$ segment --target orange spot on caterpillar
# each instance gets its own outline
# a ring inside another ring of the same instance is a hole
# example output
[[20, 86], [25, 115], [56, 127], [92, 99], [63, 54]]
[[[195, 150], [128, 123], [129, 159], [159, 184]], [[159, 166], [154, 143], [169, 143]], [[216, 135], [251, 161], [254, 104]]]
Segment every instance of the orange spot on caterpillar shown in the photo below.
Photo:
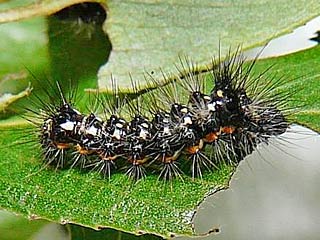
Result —
[[199, 146], [190, 146], [192, 147], [187, 147], [186, 150], [189, 154], [193, 154], [197, 153], [200, 149], [199, 150]]
[[55, 143], [56, 147], [59, 149], [66, 149], [70, 148], [71, 145], [68, 143]]
[[134, 165], [141, 165], [148, 161], [149, 158], [145, 157], [146, 158], [139, 159], [135, 159], [133, 160], [132, 158], [128, 159], [129, 161], [130, 162]]
[[[164, 163], [171, 163], [177, 160], [179, 157], [181, 153], [181, 149], [177, 150], [176, 153], [175, 151], [173, 155], [166, 156], [162, 156], [161, 158], [161, 162]], [[160, 157], [156, 158], [159, 159], [159, 158]]]
[[82, 155], [88, 155], [93, 153], [94, 151], [93, 150], [89, 150], [80, 146], [81, 145], [77, 144], [76, 147], [75, 147], [78, 152]]
[[204, 144], [203, 140], [200, 140], [198, 144], [199, 145], [194, 145], [186, 148], [186, 151], [190, 154], [195, 154], [203, 148]]
[[99, 154], [100, 158], [105, 161], [111, 161], [116, 160], [119, 156], [120, 155], [109, 156], [105, 156], [105, 154]]
[[206, 142], [211, 143], [215, 141], [219, 138], [220, 132], [212, 132], [208, 134], [204, 137], [203, 141], [204, 140]]
[[235, 131], [235, 127], [231, 126], [226, 126], [228, 127], [224, 127], [220, 130], [224, 133], [231, 134]]
[[169, 163], [174, 162], [177, 158], [174, 156], [170, 156], [163, 158], [163, 161], [161, 162], [165, 163]]

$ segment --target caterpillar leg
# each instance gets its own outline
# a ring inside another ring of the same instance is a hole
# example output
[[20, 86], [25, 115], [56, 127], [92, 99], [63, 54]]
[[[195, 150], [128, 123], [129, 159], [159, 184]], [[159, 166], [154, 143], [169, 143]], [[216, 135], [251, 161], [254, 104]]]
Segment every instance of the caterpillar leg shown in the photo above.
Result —
[[166, 181], [169, 181], [175, 178], [182, 178], [181, 174], [183, 174], [179, 167], [178, 168], [177, 162], [173, 161], [169, 162], [163, 163], [163, 165], [158, 179], [162, 179]]
[[104, 177], [104, 178], [108, 178], [110, 180], [112, 172], [116, 169], [115, 161], [111, 160], [100, 159], [100, 160], [89, 165], [86, 167], [92, 167], [92, 170], [95, 171], [96, 171]]
[[197, 145], [194, 145], [186, 148], [186, 151], [189, 156], [189, 160], [191, 160], [191, 174], [193, 179], [197, 177], [203, 178], [202, 177], [202, 171], [205, 170], [211, 171], [216, 168], [217, 168], [217, 165], [203, 152], [204, 148], [204, 142], [201, 138], [198, 143]]
[[73, 157], [72, 159], [72, 163], [70, 168], [74, 168], [74, 167], [78, 166], [83, 169], [84, 168], [86, 167], [89, 160], [88, 158], [89, 156], [90, 155], [94, 153], [94, 151], [89, 149], [85, 147], [80, 146], [80, 144], [77, 144], [75, 148], [76, 150], [76, 151], [72, 153]]
[[181, 149], [180, 149], [176, 151], [175, 151], [172, 156], [170, 154], [168, 157], [167, 153], [162, 154], [157, 157], [156, 160], [160, 160], [161, 164], [161, 170], [158, 179], [162, 179], [166, 181], [170, 181], [175, 178], [179, 178], [182, 179], [182, 175], [183, 173], [178, 166], [177, 160], [181, 154]]
[[137, 180], [144, 178], [146, 175], [146, 171], [143, 165], [134, 165], [134, 164], [132, 165], [127, 169], [126, 174], [129, 178], [135, 181], [139, 181]]
[[43, 145], [42, 147], [44, 155], [43, 158], [46, 165], [52, 165], [56, 166], [56, 169], [62, 169], [66, 166], [67, 158], [67, 151], [69, 150], [70, 146], [69, 144], [65, 143], [58, 143], [56, 144], [50, 144], [45, 146]]

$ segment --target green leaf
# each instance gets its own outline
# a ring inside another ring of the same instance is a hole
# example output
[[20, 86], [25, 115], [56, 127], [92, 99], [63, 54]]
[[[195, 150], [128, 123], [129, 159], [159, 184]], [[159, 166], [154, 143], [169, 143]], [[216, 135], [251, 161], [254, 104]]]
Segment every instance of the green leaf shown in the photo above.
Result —
[[22, 22], [18, 22], [2, 24], [0, 26], [0, 62], [1, 66], [0, 71], [0, 78], [3, 78], [7, 74], [14, 74], [18, 75], [22, 73], [26, 72], [26, 68], [31, 69], [36, 67], [43, 70], [46, 70], [49, 64], [47, 50], [47, 37], [45, 33], [45, 19], [36, 18], [36, 19], [29, 20]]
[[[214, 173], [206, 175], [203, 181], [197, 180], [193, 182], [187, 177], [184, 182], [178, 180], [166, 185], [157, 181], [156, 176], [149, 176], [146, 180], [133, 185], [121, 174], [115, 174], [110, 182], [102, 179], [98, 174], [80, 172], [75, 170], [54, 172], [54, 169], [41, 169], [39, 152], [33, 145], [15, 144], [15, 140], [21, 136], [21, 131], [15, 129], [19, 124], [18, 120], [9, 119], [0, 122], [0, 139], [0, 207], [13, 211], [28, 217], [39, 217], [62, 223], [72, 222], [93, 228], [110, 227], [134, 233], [149, 232], [169, 237], [171, 233], [182, 234], [192, 234], [191, 216], [207, 193], [227, 187], [232, 168], [225, 167]], [[223, 2], [216, 8], [201, 8], [204, 12], [215, 9], [216, 12], [230, 10], [229, 14], [220, 17], [229, 17], [226, 25], [220, 23], [226, 20], [214, 21], [210, 27], [211, 32], [205, 31], [211, 42], [211, 34], [216, 36], [215, 29], [221, 30], [222, 26], [226, 26], [223, 32], [229, 39], [220, 38], [225, 50], [230, 42], [236, 45], [240, 37], [244, 39], [250, 36], [249, 44], [260, 41], [265, 30], [269, 33], [264, 39], [268, 38], [283, 26], [290, 28], [296, 23], [300, 23], [314, 15], [318, 8], [317, 2], [311, 0], [306, 7], [299, 1], [292, 2], [292, 9], [288, 6], [285, 11], [271, 11], [267, 14], [280, 14], [281, 20], [270, 33], [270, 27], [276, 17], [268, 18], [265, 9], [260, 9], [259, 16], [267, 22], [264, 28], [259, 21], [253, 24], [257, 35], [252, 33], [251, 25], [247, 25], [254, 17], [254, 9], [263, 8], [257, 0], [253, 3], [232, 1], [226, 5], [235, 7], [229, 9]], [[320, 48], [317, 48], [283, 57], [259, 61], [256, 70], [263, 70], [276, 62], [276, 66], [271, 70], [288, 77], [288, 84], [283, 86], [283, 90], [300, 90], [295, 96], [291, 106], [304, 105], [294, 116], [294, 120], [320, 131], [319, 85], [318, 81]], [[117, 3], [110, 1], [110, 15], [108, 20], [115, 29], [109, 29], [115, 55], [119, 53], [120, 42], [115, 41], [117, 32], [120, 40], [124, 38], [125, 33], [132, 45], [140, 43], [143, 49], [147, 49], [145, 44], [150, 44], [150, 57], [141, 57], [141, 51], [136, 51], [137, 56], [131, 56], [132, 48], [122, 48], [129, 54], [118, 67], [112, 67], [115, 74], [119, 74], [128, 80], [126, 73], [132, 72], [139, 75], [144, 68], [158, 68], [168, 63], [168, 72], [175, 68], [171, 63], [176, 62], [178, 53], [173, 49], [164, 49], [160, 52], [156, 52], [157, 47], [149, 38], [141, 39], [135, 43], [130, 40], [135, 32], [141, 37], [138, 28], [140, 20], [145, 16], [144, 22], [151, 24], [157, 21], [156, 17], [151, 21], [147, 16], [158, 16], [153, 8], [158, 9], [158, 4], [141, 3], [141, 6], [151, 7], [148, 15], [137, 16], [138, 7], [130, 9], [129, 6], [137, 6], [135, 2]], [[17, 73], [23, 70], [21, 62], [28, 67], [31, 65], [41, 72], [48, 70], [49, 60], [44, 32], [39, 30], [44, 26], [44, 19], [36, 19], [30, 22], [12, 23], [1, 25], [0, 34], [10, 42], [0, 40], [2, 73]], [[205, 62], [214, 55], [215, 49], [220, 44], [216, 43], [202, 42], [198, 51], [191, 43], [189, 55], [197, 60]], [[193, 33], [187, 30], [163, 41], [172, 41], [171, 47], [178, 47], [173, 41], [187, 41], [189, 35], [194, 37]], [[26, 28], [28, 33], [22, 42], [16, 41], [10, 33], [12, 25], [14, 30], [21, 31]], [[130, 21], [117, 22], [116, 9], [129, 13]], [[242, 11], [250, 14], [253, 7], [251, 18], [245, 22], [241, 22]], [[132, 24], [133, 31], [119, 31], [121, 25]], [[181, 20], [179, 11], [176, 22], [188, 24], [193, 21]], [[27, 137], [34, 134], [23, 125], [22, 129]], [[229, 22], [239, 27], [229, 32]], [[62, 74], [63, 67], [56, 66], [57, 74]], [[288, 11], [293, 11], [288, 19], [283, 14]], [[248, 36], [240, 26], [241, 24], [248, 30]], [[179, 6], [182, 10], [191, 5]], [[204, 52], [210, 54], [209, 58], [204, 57]], [[173, 13], [168, 9], [163, 14]], [[241, 9], [238, 16], [235, 9]], [[243, 4], [249, 9], [240, 8]], [[286, 7], [290, 3], [281, 3]], [[53, 54], [61, 47], [56, 47]], [[16, 56], [22, 56], [19, 61]], [[300, 11], [298, 16], [295, 11]], [[18, 68], [15, 62], [19, 62]], [[199, 7], [195, 6], [197, 12]], [[137, 65], [136, 61], [142, 64]], [[238, 37], [233, 36], [237, 33]]]
[[[1, 131], [0, 146], [5, 146], [0, 149], [0, 207], [28, 216], [39, 217], [58, 222], [66, 223], [70, 222], [94, 228], [109, 227], [133, 233], [152, 233], [168, 237], [171, 233], [180, 234], [192, 234], [192, 225], [191, 218], [198, 205], [206, 195], [213, 192], [226, 187], [233, 169], [229, 167], [223, 167], [218, 171], [210, 174], [206, 174], [203, 180], [192, 181], [187, 176], [183, 182], [179, 178], [168, 185], [157, 181], [157, 176], [150, 176], [136, 184], [131, 184], [123, 174], [114, 174], [110, 181], [101, 179], [98, 174], [81, 172], [75, 170], [65, 171], [57, 171], [41, 168], [40, 157], [33, 145], [23, 144], [11, 144], [22, 134], [12, 126], [3, 126]], [[278, 75], [286, 76], [289, 82], [282, 87], [282, 91], [292, 91], [300, 89], [294, 96], [291, 106], [304, 105], [294, 117], [297, 121], [320, 131], [319, 96], [318, 74], [320, 70], [320, 46], [312, 49], [282, 57], [258, 61], [255, 70], [257, 74], [271, 65], [275, 65], [270, 71]], [[26, 135], [31, 134], [27, 129], [22, 128]], [[310, 116], [309, 112], [315, 113]]]
[[[14, 74], [8, 75], [4, 78], [0, 80], [0, 117], [8, 113], [10, 105], [22, 98], [27, 96], [31, 94], [32, 88], [30, 85], [24, 89], [22, 90], [18, 89], [17, 91], [17, 86], [21, 85], [21, 80], [26, 76], [25, 72], [20, 74]], [[15, 82], [18, 81], [20, 82]]]
[[14, 1], [12, 0], [7, 3], [0, 5], [0, 9], [3, 9], [0, 12], [0, 23], [15, 21], [26, 19], [33, 17], [49, 15], [54, 13], [60, 10], [73, 4], [84, 2], [88, 2], [89, 1], [77, 0], [46, 0], [38, 1], [32, 0]]
[[98, 74], [99, 89], [109, 88], [109, 79], [111, 74], [118, 80], [123, 87], [130, 87], [129, 74], [143, 85], [144, 79], [143, 74], [154, 72], [154, 77], [161, 79], [162, 75], [160, 68], [166, 73], [176, 72], [174, 64], [179, 62], [179, 56], [186, 55], [201, 65], [210, 63], [212, 56], [217, 56], [219, 47], [223, 56], [231, 48], [240, 45], [245, 49], [266, 42], [267, 40], [291, 30], [296, 26], [319, 14], [320, 10], [320, 4], [318, 0], [308, 1], [308, 5], [303, 0], [256, 0], [252, 1], [230, 0], [214, 1], [210, 0], [194, 1], [165, 0], [161, 1], [150, 0], [146, 1], [111, 1], [107, 1], [108, 9], [108, 18], [104, 26], [112, 44], [112, 50], [108, 63], [101, 67]]
[[1, 64], [0, 73], [0, 119], [12, 115], [12, 105], [18, 100], [26, 96], [30, 93], [29, 78], [28, 80], [29, 68], [38, 72], [38, 69], [44, 72], [48, 71], [49, 62], [47, 48], [47, 38], [45, 32], [45, 23], [44, 19], [34, 19], [23, 22], [4, 24], [0, 25], [0, 66]]
[[[319, 14], [320, 4], [319, 0], [310, 0], [307, 5], [304, 0], [258, 0], [252, 1], [232, 0], [210, 1], [212, 0], [196, 1], [185, 0], [181, 1], [164, 0], [160, 1], [149, 0], [145, 1], [95, 1], [107, 6], [107, 20], [102, 28], [108, 35], [112, 45], [112, 50], [109, 60], [100, 69], [98, 73], [98, 85], [100, 89], [110, 89], [109, 82], [111, 74], [117, 79], [123, 88], [131, 87], [129, 73], [133, 79], [140, 80], [142, 87], [145, 81], [143, 74], [153, 72], [155, 78], [163, 79], [160, 69], [167, 73], [176, 71], [174, 63], [178, 62], [179, 56], [187, 55], [203, 66], [209, 63], [213, 55], [217, 55], [219, 47], [223, 56], [230, 47], [242, 45], [244, 49], [264, 43], [268, 40], [291, 30], [295, 27], [304, 23], [308, 20]], [[70, 5], [88, 1], [74, 0], [43, 0], [15, 8], [9, 8], [0, 12], [0, 22], [14, 21], [34, 16], [40, 16], [52, 14]]]
[[[192, 227], [191, 218], [196, 207], [202, 200], [205, 195], [214, 190], [226, 187], [232, 168], [224, 167], [214, 173], [206, 175], [202, 182], [200, 179], [193, 181], [187, 177], [184, 182], [178, 179], [169, 184], [157, 180], [157, 176], [150, 176], [146, 179], [135, 184], [122, 174], [114, 174], [110, 181], [103, 179], [96, 173], [81, 173], [75, 170], [56, 172], [52, 169], [41, 169], [41, 165], [38, 151], [34, 151], [34, 145], [18, 144], [10, 147], [10, 151], [1, 148], [0, 189], [1, 196], [0, 207], [28, 216], [35, 216], [63, 223], [75, 223], [96, 228], [109, 226], [113, 228], [135, 233], [148, 232], [168, 236], [172, 233], [183, 234], [192, 234]], [[0, 145], [5, 146], [13, 142], [16, 136], [12, 131], [2, 131]]]

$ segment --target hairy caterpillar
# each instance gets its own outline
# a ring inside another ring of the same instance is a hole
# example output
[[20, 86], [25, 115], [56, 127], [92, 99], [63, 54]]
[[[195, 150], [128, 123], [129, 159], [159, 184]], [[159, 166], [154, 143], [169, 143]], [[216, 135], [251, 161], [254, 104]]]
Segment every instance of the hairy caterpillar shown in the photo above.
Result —
[[[49, 86], [54, 92], [45, 91], [49, 103], [37, 95], [33, 102], [40, 113], [35, 112], [32, 108], [26, 108], [31, 113], [38, 113], [37, 117], [25, 117], [39, 128], [38, 139], [41, 146], [44, 163], [59, 168], [67, 168], [94, 169], [109, 178], [114, 171], [122, 171], [136, 181], [149, 173], [158, 173], [160, 178], [167, 180], [178, 177], [185, 173], [193, 178], [202, 177], [205, 171], [214, 171], [221, 164], [236, 164], [253, 151], [260, 142], [268, 143], [270, 137], [284, 133], [289, 126], [287, 118], [288, 112], [286, 101], [289, 94], [277, 92], [277, 87], [281, 85], [281, 81], [269, 76], [266, 71], [254, 76], [252, 72], [255, 62], [247, 63], [238, 50], [234, 55], [230, 53], [222, 62], [220, 57], [213, 60], [212, 65], [206, 74], [202, 73], [196, 65], [187, 60], [181, 60], [175, 81], [138, 95], [141, 90], [136, 82], [132, 80], [132, 89], [136, 96], [132, 99], [120, 91], [115, 80], [111, 79], [113, 94], [98, 96], [95, 101], [95, 108], [88, 113], [81, 113], [73, 104], [74, 94], [67, 100], [63, 84], [59, 82]], [[159, 85], [151, 76], [147, 76], [150, 86]], [[209, 90], [207, 84], [212, 86]]]

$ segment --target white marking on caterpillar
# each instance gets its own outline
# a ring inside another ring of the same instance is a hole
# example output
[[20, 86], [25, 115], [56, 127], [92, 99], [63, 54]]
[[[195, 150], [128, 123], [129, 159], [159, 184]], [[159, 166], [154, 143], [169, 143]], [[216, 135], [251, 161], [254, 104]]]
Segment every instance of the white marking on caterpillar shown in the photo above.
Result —
[[183, 125], [191, 125], [192, 124], [192, 120], [191, 117], [187, 116], [188, 117], [184, 117], [183, 121]]
[[98, 134], [98, 130], [100, 129], [93, 127], [95, 126], [92, 126], [84, 131], [86, 132], [84, 133], [89, 134], [95, 136]]
[[68, 131], [73, 131], [76, 124], [74, 122], [68, 121], [67, 122], [60, 124], [60, 127], [65, 130]]
[[216, 103], [214, 102], [207, 105], [209, 111], [216, 111], [215, 107]]
[[118, 140], [122, 139], [121, 138], [121, 133], [120, 129], [115, 129], [112, 135], [112, 137], [116, 138]]

